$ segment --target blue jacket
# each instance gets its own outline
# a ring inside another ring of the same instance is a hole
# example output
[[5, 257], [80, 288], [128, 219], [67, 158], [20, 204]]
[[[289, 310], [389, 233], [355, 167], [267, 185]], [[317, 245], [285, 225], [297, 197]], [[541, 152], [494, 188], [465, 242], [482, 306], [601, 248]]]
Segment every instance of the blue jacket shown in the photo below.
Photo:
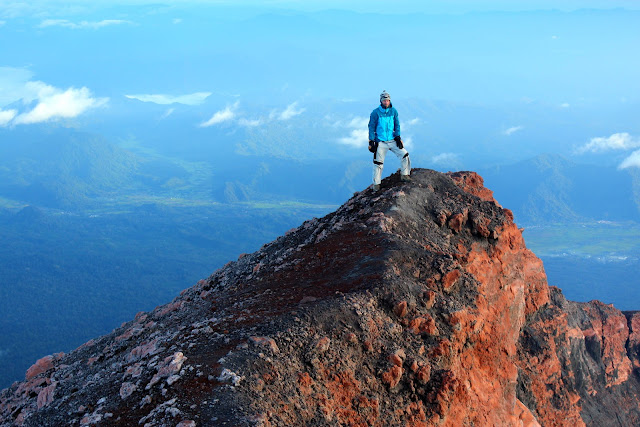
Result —
[[389, 108], [385, 108], [381, 105], [372, 111], [368, 125], [369, 133], [369, 140], [380, 141], [386, 141], [391, 140], [400, 135], [400, 124], [398, 118], [398, 111], [390, 104]]

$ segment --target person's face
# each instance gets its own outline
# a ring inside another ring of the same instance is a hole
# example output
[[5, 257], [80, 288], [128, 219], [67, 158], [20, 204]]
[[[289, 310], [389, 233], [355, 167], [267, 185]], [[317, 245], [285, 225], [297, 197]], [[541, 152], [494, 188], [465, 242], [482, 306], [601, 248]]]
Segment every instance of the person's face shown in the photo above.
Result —
[[381, 102], [381, 103], [384, 108], [388, 108], [390, 104], [390, 99], [383, 99]]

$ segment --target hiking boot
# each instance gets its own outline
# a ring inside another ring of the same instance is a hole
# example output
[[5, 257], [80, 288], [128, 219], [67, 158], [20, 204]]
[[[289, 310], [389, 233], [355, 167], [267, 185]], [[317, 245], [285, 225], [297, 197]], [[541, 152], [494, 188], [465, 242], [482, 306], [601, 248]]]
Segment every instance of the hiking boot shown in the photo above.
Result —
[[410, 182], [412, 179], [411, 180], [410, 175], [401, 175], [401, 181], [406, 182]]
[[372, 190], [375, 192], [379, 191], [380, 189], [380, 185], [373, 184], [375, 185], [372, 186]]

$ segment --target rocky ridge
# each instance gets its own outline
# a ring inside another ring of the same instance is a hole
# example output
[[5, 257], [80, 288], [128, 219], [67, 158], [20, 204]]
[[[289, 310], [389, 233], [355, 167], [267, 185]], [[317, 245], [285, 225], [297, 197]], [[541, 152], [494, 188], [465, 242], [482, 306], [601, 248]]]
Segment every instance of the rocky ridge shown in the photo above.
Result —
[[27, 372], [25, 379], [0, 392], [0, 425], [50, 426], [63, 425], [156, 426], [263, 425], [433, 426], [494, 425], [516, 426], [639, 425], [640, 316], [594, 301], [587, 303], [568, 302], [557, 288], [548, 286], [542, 263], [527, 247], [510, 211], [501, 207], [474, 172], [443, 173], [414, 168], [412, 183], [400, 183], [397, 173], [384, 180], [382, 192], [360, 191], [336, 211], [320, 219], [311, 219], [253, 253], [244, 255], [182, 292], [173, 302], [141, 314], [109, 334], [88, 342], [68, 354], [54, 354], [38, 360]]

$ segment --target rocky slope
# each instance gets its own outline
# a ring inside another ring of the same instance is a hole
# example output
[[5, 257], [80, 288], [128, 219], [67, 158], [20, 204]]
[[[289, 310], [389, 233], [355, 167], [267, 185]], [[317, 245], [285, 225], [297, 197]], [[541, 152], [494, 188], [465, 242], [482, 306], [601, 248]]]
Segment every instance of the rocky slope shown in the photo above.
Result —
[[309, 220], [254, 253], [240, 257], [183, 292], [173, 302], [137, 316], [108, 335], [92, 340], [68, 354], [56, 354], [40, 359], [27, 371], [25, 381], [14, 384], [0, 394], [0, 422], [4, 425], [46, 426], [51, 425], [168, 426], [250, 425], [273, 426], [309, 425], [382, 426], [501, 426], [626, 426], [639, 425], [640, 314], [621, 312], [600, 302], [578, 303], [565, 300], [559, 289], [548, 286], [542, 263], [527, 247], [510, 211], [499, 206], [474, 172], [443, 173], [415, 168], [412, 183], [400, 183], [397, 173], [386, 179], [379, 194], [368, 189], [355, 195], [335, 212], [323, 218]]

